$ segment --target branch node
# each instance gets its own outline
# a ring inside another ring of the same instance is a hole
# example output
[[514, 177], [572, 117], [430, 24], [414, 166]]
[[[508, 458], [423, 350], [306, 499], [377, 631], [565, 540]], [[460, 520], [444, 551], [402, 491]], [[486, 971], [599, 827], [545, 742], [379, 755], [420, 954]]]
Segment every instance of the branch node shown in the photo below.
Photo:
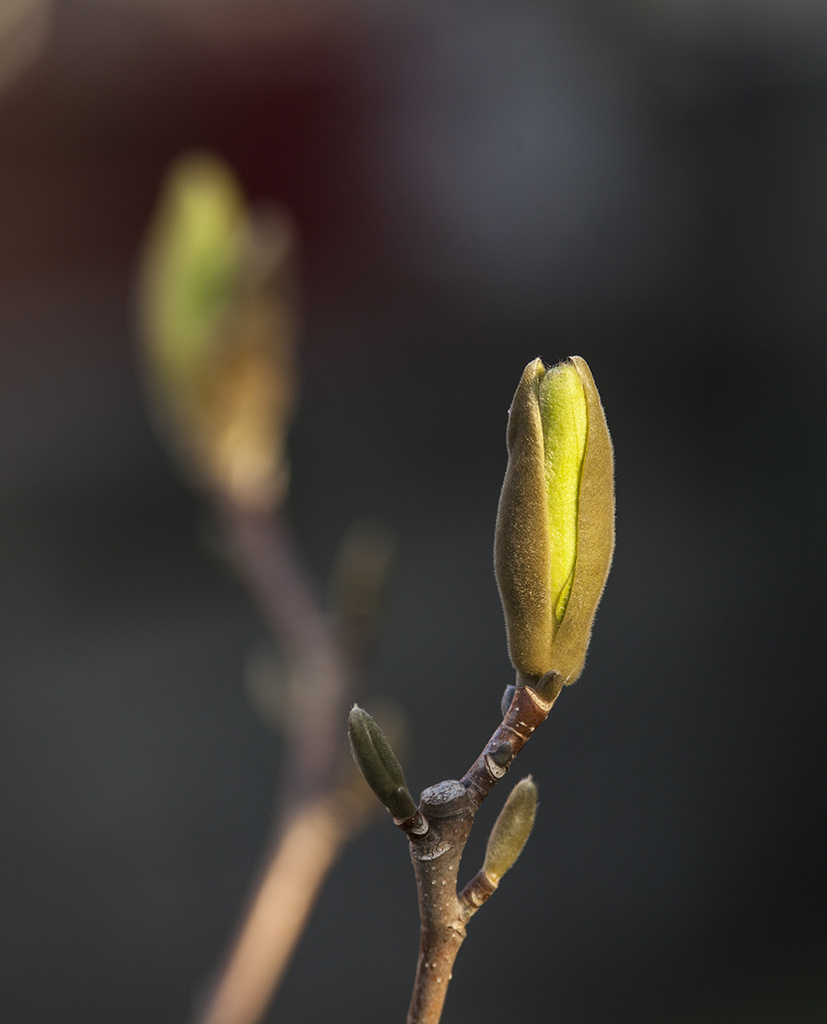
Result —
[[514, 757], [514, 748], [511, 740], [504, 740], [491, 748], [488, 753], [489, 758], [497, 768], [507, 769]]
[[534, 684], [524, 686], [533, 700], [545, 709], [549, 710], [559, 695], [565, 682], [564, 678], [557, 671], [550, 671], [544, 675]]
[[446, 780], [424, 790], [421, 795], [421, 805], [427, 817], [434, 819], [444, 819], [468, 813], [472, 809], [466, 788], [458, 780]]
[[467, 920], [485, 903], [496, 890], [498, 886], [498, 882], [487, 875], [484, 870], [480, 870], [477, 874], [465, 887], [459, 897], [459, 901], [463, 908], [463, 917]]
[[494, 754], [486, 752], [485, 759], [486, 766], [492, 777], [496, 780], [501, 779], [506, 773], [508, 769], [507, 763], [504, 765], [498, 764]]
[[414, 836], [418, 838], [422, 838], [428, 835], [430, 828], [428, 821], [424, 817], [418, 808], [409, 818], [393, 818], [394, 824], [404, 832], [410, 836]]

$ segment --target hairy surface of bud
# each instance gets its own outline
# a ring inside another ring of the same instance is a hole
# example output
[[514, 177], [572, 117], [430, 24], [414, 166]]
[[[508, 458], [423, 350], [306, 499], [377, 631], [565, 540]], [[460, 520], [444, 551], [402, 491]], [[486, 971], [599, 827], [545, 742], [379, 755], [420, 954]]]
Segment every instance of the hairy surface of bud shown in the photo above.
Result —
[[499, 505], [495, 541], [495, 571], [505, 614], [510, 656], [523, 682], [531, 682], [554, 670], [569, 684], [582, 672], [594, 617], [608, 574], [614, 546], [614, 483], [612, 447], [600, 399], [589, 368], [581, 357], [575, 356], [548, 370], [538, 358], [526, 367], [509, 411], [507, 442], [509, 458]]

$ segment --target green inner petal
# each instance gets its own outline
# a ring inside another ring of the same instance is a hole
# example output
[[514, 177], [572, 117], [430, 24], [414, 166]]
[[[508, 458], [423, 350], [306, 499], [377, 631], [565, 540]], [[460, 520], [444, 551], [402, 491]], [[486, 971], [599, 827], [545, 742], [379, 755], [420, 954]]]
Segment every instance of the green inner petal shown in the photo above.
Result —
[[161, 208], [156, 221], [149, 259], [150, 292], [147, 298], [158, 370], [172, 382], [179, 378], [187, 379], [204, 356], [206, 347], [233, 291], [240, 267], [242, 232], [246, 214], [240, 189], [229, 171], [218, 161], [205, 155], [183, 159], [173, 170], [168, 180]]
[[577, 370], [571, 362], [565, 362], [554, 367], [545, 374], [539, 385], [539, 399], [544, 438], [549, 530], [551, 554], [550, 567], [550, 586], [557, 622], [562, 620], [571, 590], [577, 551], [577, 524], [579, 491], [588, 427], [586, 396]]

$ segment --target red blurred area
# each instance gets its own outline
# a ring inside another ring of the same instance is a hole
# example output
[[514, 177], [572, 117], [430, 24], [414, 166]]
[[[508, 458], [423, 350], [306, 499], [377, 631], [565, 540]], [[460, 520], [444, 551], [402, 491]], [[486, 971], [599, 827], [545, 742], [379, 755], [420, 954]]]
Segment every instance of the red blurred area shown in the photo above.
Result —
[[39, 53], [0, 96], [0, 222], [5, 243], [0, 250], [0, 289], [42, 288], [47, 281], [129, 274], [165, 168], [184, 149], [203, 146], [220, 152], [237, 170], [254, 199], [283, 201], [296, 215], [310, 258], [348, 246], [339, 266], [359, 265], [376, 229], [376, 207], [364, 165], [372, 114], [378, 101], [373, 81], [397, 34], [392, 24], [370, 24], [363, 13], [350, 18], [342, 11], [294, 11], [292, 17], [264, 15], [240, 28], [239, 19], [220, 12], [206, 26], [190, 11], [123, 5], [123, 9], [69, 4], [57, 8]]

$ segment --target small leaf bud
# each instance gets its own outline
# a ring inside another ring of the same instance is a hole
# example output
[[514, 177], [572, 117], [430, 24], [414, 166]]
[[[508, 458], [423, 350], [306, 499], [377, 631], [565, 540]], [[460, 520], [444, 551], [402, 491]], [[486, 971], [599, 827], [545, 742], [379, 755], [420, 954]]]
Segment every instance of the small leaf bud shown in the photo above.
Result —
[[501, 701], [501, 711], [504, 718], [508, 711], [516, 691], [516, 686], [513, 684], [508, 684], [505, 688]]
[[613, 453], [603, 410], [590, 370], [582, 358], [575, 356], [548, 370], [538, 358], [526, 367], [512, 403], [507, 431], [508, 463], [499, 505], [495, 539], [495, 571], [505, 614], [510, 657], [522, 682], [537, 682], [545, 673], [556, 672], [569, 684], [582, 672], [594, 617], [610, 567], [614, 543]]
[[497, 767], [504, 768], [508, 766], [513, 759], [514, 755], [513, 743], [507, 740], [499, 744], [494, 749], [489, 751], [489, 755], [492, 761]]
[[348, 717], [348, 729], [352, 755], [364, 778], [379, 800], [397, 820], [410, 818], [416, 811], [416, 805], [407, 787], [401, 766], [383, 733], [372, 716], [355, 704]]
[[521, 853], [533, 827], [537, 805], [537, 788], [529, 775], [520, 781], [512, 790], [492, 829], [487, 845], [483, 868], [483, 872], [495, 886], [504, 874], [511, 868]]

